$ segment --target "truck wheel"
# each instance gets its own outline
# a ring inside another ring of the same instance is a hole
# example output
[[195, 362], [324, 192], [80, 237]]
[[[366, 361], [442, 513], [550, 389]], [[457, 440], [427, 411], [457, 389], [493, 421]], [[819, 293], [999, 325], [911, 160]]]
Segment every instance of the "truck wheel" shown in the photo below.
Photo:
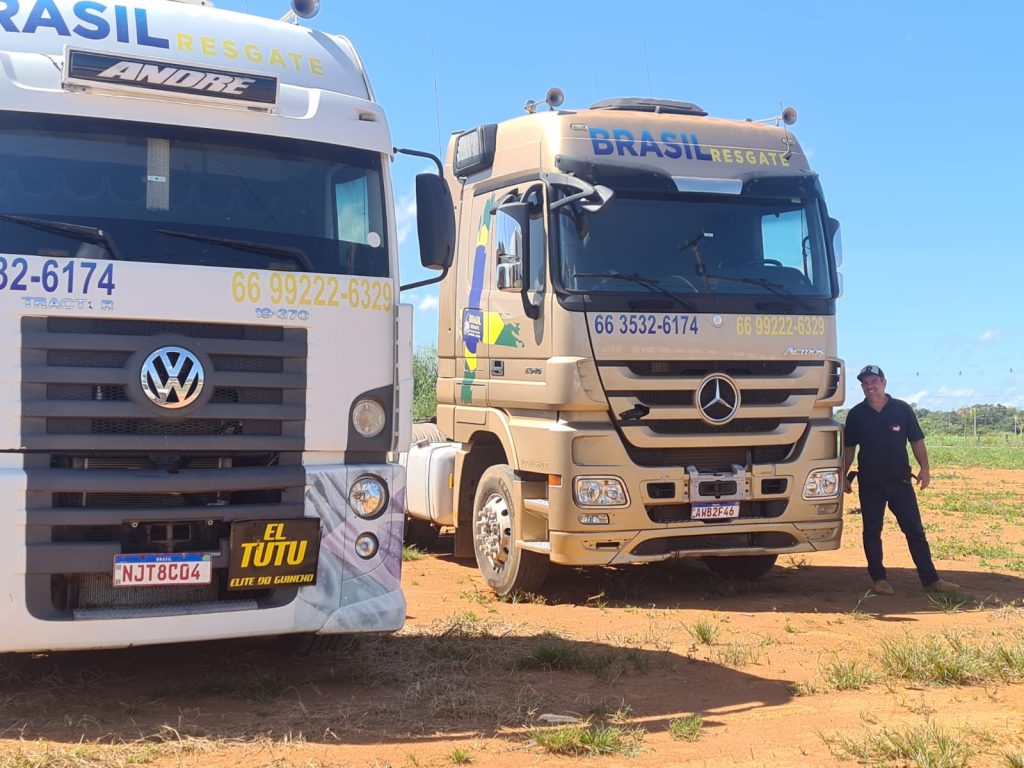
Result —
[[774, 565], [779, 555], [717, 556], [707, 556], [702, 559], [710, 570], [719, 576], [730, 579], [741, 581], [750, 581], [755, 580], [766, 574]]
[[520, 592], [532, 592], [540, 588], [546, 577], [550, 561], [546, 556], [517, 548], [515, 544], [516, 537], [513, 492], [515, 477], [513, 470], [506, 464], [490, 466], [482, 475], [475, 496], [472, 520], [475, 556], [483, 578], [500, 597]]
[[406, 544], [424, 551], [430, 551], [437, 543], [439, 536], [439, 527], [426, 520], [406, 517], [405, 532], [404, 540]]

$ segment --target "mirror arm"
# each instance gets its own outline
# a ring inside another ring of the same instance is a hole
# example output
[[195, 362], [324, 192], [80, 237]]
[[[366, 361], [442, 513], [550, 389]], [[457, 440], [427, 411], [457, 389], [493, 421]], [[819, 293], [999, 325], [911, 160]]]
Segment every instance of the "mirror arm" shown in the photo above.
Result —
[[401, 148], [393, 147], [393, 154], [403, 154], [430, 159], [436, 164], [438, 170], [438, 174], [443, 177], [444, 175], [444, 169], [442, 161], [435, 155], [429, 152], [428, 152], [405, 148]]
[[399, 289], [401, 291], [409, 290], [437, 283], [443, 281], [449, 271], [450, 265], [443, 268], [442, 272], [438, 275], [424, 280], [412, 283], [401, 285]]

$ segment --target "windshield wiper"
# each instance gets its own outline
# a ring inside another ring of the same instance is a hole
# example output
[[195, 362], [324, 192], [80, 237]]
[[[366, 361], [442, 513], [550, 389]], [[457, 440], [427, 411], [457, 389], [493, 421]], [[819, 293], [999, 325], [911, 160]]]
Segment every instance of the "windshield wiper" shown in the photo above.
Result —
[[0, 213], [0, 219], [46, 232], [66, 236], [90, 244], [100, 246], [105, 249], [113, 260], [122, 260], [110, 234], [99, 228], [69, 223], [56, 220], [31, 218], [12, 214]]
[[653, 292], [665, 295], [672, 299], [687, 311], [694, 311], [694, 305], [675, 293], [663, 287], [658, 279], [637, 274], [639, 273], [626, 274], [615, 272], [604, 273], [590, 272], [573, 272], [573, 278], [601, 278], [616, 279], [641, 285]]
[[805, 299], [789, 290], [783, 285], [770, 281], [765, 278], [738, 277], [723, 275], [708, 274], [706, 278], [711, 279], [756, 285], [764, 288], [777, 295], [792, 299], [799, 303], [804, 308], [813, 313], [815, 310]]
[[281, 256], [287, 258], [307, 272], [315, 271], [307, 255], [301, 249], [257, 242], [205, 235], [190, 232], [162, 229], [155, 229], [158, 233], [176, 237], [228, 247], [243, 251], [272, 256]]

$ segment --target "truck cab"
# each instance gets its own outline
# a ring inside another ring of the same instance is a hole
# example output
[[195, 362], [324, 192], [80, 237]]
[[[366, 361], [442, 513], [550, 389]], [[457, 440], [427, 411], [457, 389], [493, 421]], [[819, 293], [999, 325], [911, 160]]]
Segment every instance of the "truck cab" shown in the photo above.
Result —
[[[844, 370], [836, 348], [835, 308], [840, 292], [838, 223], [828, 215], [821, 185], [788, 125], [795, 111], [771, 124], [713, 118], [691, 103], [654, 99], [610, 99], [586, 109], [549, 109], [452, 135], [445, 168], [457, 220], [457, 245], [451, 275], [441, 283], [437, 427], [450, 453], [451, 495], [425, 493], [414, 518], [456, 527], [456, 555], [474, 555], [486, 581], [499, 593], [537, 589], [550, 563], [600, 567], [698, 556], [721, 575], [753, 579], [771, 568], [778, 555], [836, 549], [842, 532], [841, 428], [832, 411], [844, 401]], [[420, 483], [410, 462], [410, 493]]]

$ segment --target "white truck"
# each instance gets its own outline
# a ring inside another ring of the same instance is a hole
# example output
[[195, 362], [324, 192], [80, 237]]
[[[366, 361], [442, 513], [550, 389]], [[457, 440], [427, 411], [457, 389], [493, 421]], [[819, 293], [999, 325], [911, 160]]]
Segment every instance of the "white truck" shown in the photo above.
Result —
[[[411, 395], [410, 314], [398, 306], [396, 229], [388, 165], [393, 152], [388, 125], [350, 41], [293, 24], [169, 0], [0, 0], [0, 302], [3, 399], [0, 416], [0, 652], [98, 648], [247, 636], [311, 637], [399, 629], [406, 618], [400, 579], [405, 471], [388, 459], [408, 442]], [[307, 0], [294, 0], [293, 16], [316, 12]]]

